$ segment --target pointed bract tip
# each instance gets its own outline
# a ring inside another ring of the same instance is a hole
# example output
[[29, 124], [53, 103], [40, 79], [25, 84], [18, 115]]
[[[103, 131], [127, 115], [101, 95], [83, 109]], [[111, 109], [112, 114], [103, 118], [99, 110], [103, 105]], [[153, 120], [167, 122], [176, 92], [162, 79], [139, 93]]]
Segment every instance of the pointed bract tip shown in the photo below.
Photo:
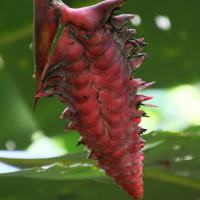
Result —
[[146, 129], [140, 128], [139, 134], [142, 134], [148, 130]]
[[141, 118], [135, 118], [135, 121], [138, 125], [141, 121]]
[[85, 141], [78, 141], [76, 145], [77, 146], [79, 146], [86, 143]]
[[156, 82], [150, 82], [152, 83], [148, 83], [142, 84], [139, 86], [138, 91], [142, 90], [154, 84]]
[[145, 145], [146, 144], [142, 143], [140, 144], [141, 148], [144, 148]]
[[43, 95], [43, 93], [40, 93], [35, 96], [37, 98], [44, 96]]
[[116, 26], [116, 27], [120, 28], [124, 25], [130, 20], [134, 18], [134, 16], [129, 14], [126, 14], [122, 15], [118, 15], [113, 18], [114, 22]]
[[39, 99], [40, 98], [35, 97], [34, 101], [33, 110], [35, 111], [37, 103]]
[[45, 96], [53, 95], [55, 93], [51, 91], [46, 92], [40, 93], [35, 96], [37, 98]]
[[78, 141], [76, 145], [76, 146], [80, 146], [82, 144]]
[[149, 96], [145, 96], [145, 99], [142, 101], [145, 101], [153, 99], [155, 97]]
[[140, 104], [147, 107], [159, 107], [157, 105], [149, 104]]
[[140, 155], [140, 160], [143, 161], [144, 159], [144, 155]]

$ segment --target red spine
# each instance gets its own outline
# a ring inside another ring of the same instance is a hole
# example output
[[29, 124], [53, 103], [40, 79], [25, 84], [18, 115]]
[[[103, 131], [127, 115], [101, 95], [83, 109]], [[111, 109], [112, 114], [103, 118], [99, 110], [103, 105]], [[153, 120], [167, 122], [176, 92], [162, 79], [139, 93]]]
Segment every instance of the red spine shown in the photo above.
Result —
[[43, 89], [36, 97], [47, 96], [59, 96], [59, 100], [65, 104], [68, 108], [62, 113], [61, 118], [68, 117], [71, 121], [68, 125], [67, 130], [76, 129], [82, 136], [77, 144], [78, 145], [82, 144], [91, 149], [88, 158], [98, 160], [98, 166], [105, 171], [105, 173], [114, 179], [126, 193], [134, 199], [142, 199], [143, 195], [142, 166], [143, 154], [140, 149], [144, 146], [145, 141], [140, 136], [145, 130], [138, 126], [141, 120], [141, 117], [147, 115], [139, 109], [143, 101], [153, 98], [141, 95], [137, 95], [137, 91], [145, 88], [152, 84], [146, 84], [140, 79], [133, 79], [132, 74], [141, 64], [146, 55], [137, 53], [147, 44], [142, 42], [143, 39], [138, 39], [132, 38], [137, 31], [127, 28], [126, 23], [135, 16], [129, 15], [114, 15], [115, 11], [121, 8], [121, 4], [127, 0], [108, 0], [93, 6], [77, 9], [72, 9], [68, 7], [60, 1], [49, 1], [54, 9], [62, 12], [61, 22], [65, 25], [64, 31], [47, 63], [41, 76], [41, 80], [44, 84]]

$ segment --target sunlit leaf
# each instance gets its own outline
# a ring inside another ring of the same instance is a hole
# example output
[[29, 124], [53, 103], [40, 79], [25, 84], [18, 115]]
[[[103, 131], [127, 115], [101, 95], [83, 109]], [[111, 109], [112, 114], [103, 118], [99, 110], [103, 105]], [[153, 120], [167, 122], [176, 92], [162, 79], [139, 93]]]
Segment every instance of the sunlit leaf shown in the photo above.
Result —
[[[152, 132], [143, 136], [147, 143], [144, 149], [145, 156], [144, 165], [144, 176], [148, 178], [178, 185], [194, 189], [200, 191], [200, 174], [199, 170], [200, 160], [200, 156], [197, 150], [200, 140], [200, 135], [196, 134], [177, 133], [163, 132], [159, 132]], [[4, 174], [0, 175], [1, 176], [16, 176], [37, 178], [46, 179], [68, 179], [70, 176], [70, 179], [76, 179], [76, 177], [80, 176], [80, 170], [86, 170], [87, 172], [85, 176], [88, 177], [88, 170], [89, 172], [89, 176], [91, 180], [98, 180], [97, 176], [109, 180], [110, 178], [104, 175], [104, 173], [98, 171], [96, 167], [96, 162], [89, 160], [85, 160], [87, 152], [78, 152], [80, 153], [68, 154], [65, 156], [53, 158], [41, 159], [20, 159], [0, 158], [0, 162], [1, 161], [8, 163], [12, 165], [26, 167], [36, 166], [39, 168], [34, 168], [31, 170], [27, 170], [8, 174]], [[64, 176], [62, 176], [62, 170], [64, 175], [64, 171], [70, 171]], [[52, 166], [44, 167], [44, 166], [52, 164], [56, 166], [50, 167]], [[59, 163], [61, 165], [55, 165], [55, 163]], [[41, 175], [36, 172], [42, 172]], [[70, 170], [72, 173], [71, 175]]]

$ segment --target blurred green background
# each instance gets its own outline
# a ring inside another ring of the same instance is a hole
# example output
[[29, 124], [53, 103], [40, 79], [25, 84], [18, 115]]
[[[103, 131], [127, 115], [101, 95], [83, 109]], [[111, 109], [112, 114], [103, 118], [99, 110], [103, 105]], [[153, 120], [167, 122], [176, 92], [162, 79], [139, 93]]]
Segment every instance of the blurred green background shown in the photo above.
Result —
[[[98, 171], [94, 162], [85, 159], [87, 153], [82, 151], [84, 147], [74, 147], [80, 135], [75, 131], [65, 132], [66, 119], [58, 119], [65, 106], [58, 102], [57, 98], [41, 99], [38, 104], [34, 114], [33, 109], [33, 104], [35, 89], [35, 83], [32, 77], [34, 68], [33, 37], [33, 2], [29, 0], [7, 0], [0, 0], [0, 150], [0, 160], [11, 165], [0, 165], [0, 200], [24, 200], [28, 199], [55, 200], [72, 200], [85, 199], [89, 200], [114, 199], [130, 199], [110, 178], [106, 177], [102, 171]], [[144, 200], [163, 199], [180, 200], [200, 200], [200, 162], [199, 158], [200, 130], [200, 67], [199, 60], [200, 28], [198, 24], [200, 17], [199, 9], [200, 2], [196, 0], [189, 2], [185, 0], [169, 1], [139, 1], [129, 0], [119, 13], [136, 14], [135, 20], [129, 22], [129, 26], [136, 29], [138, 33], [137, 38], [145, 38], [144, 42], [149, 42], [143, 51], [148, 53], [150, 59], [145, 59], [142, 65], [135, 74], [135, 78], [141, 78], [147, 82], [156, 81], [156, 84], [140, 93], [156, 97], [148, 103], [157, 104], [159, 108], [144, 108], [151, 118], [143, 119], [141, 126], [148, 129], [149, 134], [143, 135], [146, 142], [144, 166]], [[96, 0], [64, 0], [67, 5], [75, 8], [92, 5], [101, 2]], [[20, 169], [32, 169], [18, 172], [4, 174], [3, 172], [16, 171]], [[42, 157], [54, 157], [54, 159], [37, 159]]]

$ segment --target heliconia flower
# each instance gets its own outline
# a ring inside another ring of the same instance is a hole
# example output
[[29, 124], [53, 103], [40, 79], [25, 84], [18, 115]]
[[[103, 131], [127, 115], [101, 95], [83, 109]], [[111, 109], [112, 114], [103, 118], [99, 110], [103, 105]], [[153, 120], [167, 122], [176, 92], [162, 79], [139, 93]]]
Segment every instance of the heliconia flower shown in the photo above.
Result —
[[[86, 7], [78, 9], [72, 9], [59, 0], [34, 0], [35, 14], [34, 28], [35, 62], [36, 66], [34, 76], [36, 80], [36, 87], [35, 106], [39, 97], [46, 96], [58, 96], [59, 100], [67, 106], [60, 118], [69, 118], [66, 130], [76, 129], [82, 136], [76, 145], [83, 145], [91, 149], [88, 157], [97, 161], [100, 168], [117, 183], [118, 183], [123, 190], [134, 199], [139, 200], [143, 198], [142, 161], [144, 157], [141, 150], [146, 142], [139, 136], [147, 130], [138, 126], [142, 117], [148, 117], [144, 111], [139, 110], [140, 106], [155, 106], [150, 104], [143, 104], [142, 102], [154, 98], [149, 96], [138, 95], [137, 92], [155, 83], [146, 83], [140, 79], [133, 79], [133, 72], [139, 68], [147, 54], [142, 53], [138, 53], [147, 43], [143, 42], [144, 38], [138, 39], [133, 38], [137, 31], [128, 28], [127, 22], [135, 16], [129, 14], [123, 15], [116, 15], [115, 11], [121, 9], [121, 5], [128, 0], [108, 0], [90, 7]], [[60, 22], [64, 24], [65, 28], [55, 47], [52, 55], [48, 55], [50, 49], [54, 41]]]

